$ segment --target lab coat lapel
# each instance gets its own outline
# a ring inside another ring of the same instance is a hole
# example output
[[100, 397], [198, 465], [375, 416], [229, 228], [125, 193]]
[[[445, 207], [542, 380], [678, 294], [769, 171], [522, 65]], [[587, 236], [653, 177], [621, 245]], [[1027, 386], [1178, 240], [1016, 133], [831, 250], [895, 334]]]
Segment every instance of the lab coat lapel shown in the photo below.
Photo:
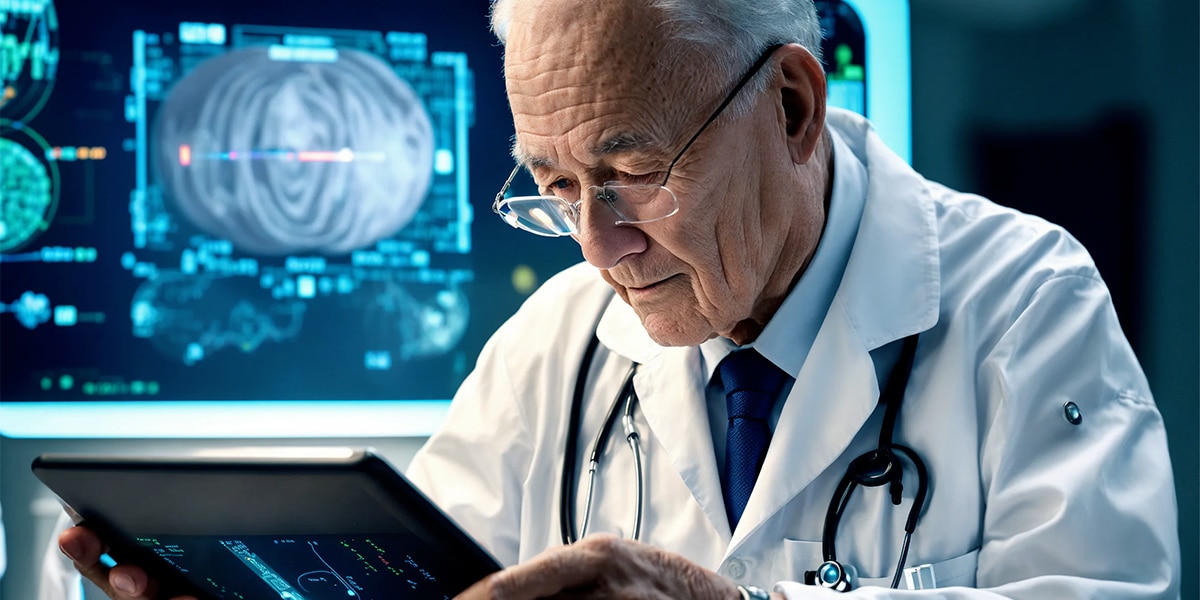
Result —
[[715, 456], [703, 388], [680, 383], [702, 380], [702, 375], [698, 348], [666, 348], [634, 377], [647, 423], [716, 533], [723, 540], [729, 540], [730, 533]]
[[668, 348], [657, 345], [646, 333], [636, 313], [619, 298], [614, 298], [598, 325], [597, 334], [605, 347], [640, 364], [634, 383], [639, 397], [639, 404], [655, 441], [661, 447], [709, 521], [715, 535], [729, 541], [730, 533], [715, 456], [703, 388], [688, 383], [704, 381], [698, 348]]
[[755, 487], [729, 547], [732, 553], [748, 535], [800, 493], [844, 452], [877, 406], [879, 388], [870, 354], [862, 344], [840, 305], [835, 302], [787, 399], [758, 479], [769, 484]]

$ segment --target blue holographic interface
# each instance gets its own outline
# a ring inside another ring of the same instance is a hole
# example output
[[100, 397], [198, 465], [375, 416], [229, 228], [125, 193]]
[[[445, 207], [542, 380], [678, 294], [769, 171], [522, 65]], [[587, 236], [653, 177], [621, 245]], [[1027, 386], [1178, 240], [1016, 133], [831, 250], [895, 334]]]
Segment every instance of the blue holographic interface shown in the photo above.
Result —
[[[450, 398], [492, 332], [551, 274], [582, 259], [577, 244], [515, 232], [489, 211], [493, 196], [511, 169], [512, 122], [501, 76], [502, 48], [487, 27], [489, 0], [450, 0], [385, 6], [368, 0], [275, 4], [228, 0], [193, 3], [126, 0], [104, 3], [0, 0], [0, 401], [442, 400]], [[902, 157], [908, 154], [907, 3], [903, 0], [819, 0], [830, 104], [863, 112]], [[532, 184], [521, 178], [513, 193], [533, 193]]]
[[[126, 0], [108, 8], [43, 0], [0, 2], [4, 88], [0, 119], [0, 399], [6, 401], [79, 400], [418, 400], [450, 398], [488, 336], [541, 279], [580, 259], [577, 247], [560, 243], [558, 252], [500, 252], [516, 233], [499, 221], [476, 228], [475, 214], [488, 206], [508, 167], [512, 124], [500, 79], [500, 50], [486, 24], [487, 2], [459, 0], [402, 12], [352, 0], [343, 7], [299, 5], [284, 15], [229, 0], [191, 7]], [[475, 255], [497, 256], [480, 277]], [[465, 25], [452, 25], [454, 14], [478, 15]], [[481, 62], [489, 76], [481, 85], [472, 67]]]
[[343, 599], [378, 600], [398, 597], [419, 599], [448, 600], [455, 592], [439, 581], [439, 576], [452, 574], [453, 564], [437, 564], [437, 559], [415, 557], [404, 549], [414, 547], [413, 541], [403, 535], [390, 534], [358, 537], [325, 535], [276, 537], [270, 536], [211, 537], [191, 536], [139, 536], [138, 541], [181, 573], [203, 591], [215, 598], [242, 600], [326, 600]]

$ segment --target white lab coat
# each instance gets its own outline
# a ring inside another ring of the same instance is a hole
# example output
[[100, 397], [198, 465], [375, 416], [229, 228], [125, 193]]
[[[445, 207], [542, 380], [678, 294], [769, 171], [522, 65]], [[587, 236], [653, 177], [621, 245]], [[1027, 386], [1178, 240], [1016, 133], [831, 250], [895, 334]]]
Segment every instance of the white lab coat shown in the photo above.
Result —
[[[643, 541], [671, 550], [741, 583], [761, 585], [798, 580], [822, 561], [820, 544], [827, 505], [850, 460], [877, 445], [882, 411], [875, 361], [894, 360], [897, 339], [920, 332], [920, 342], [895, 437], [921, 454], [932, 476], [930, 498], [913, 538], [907, 565], [932, 564], [940, 590], [912, 592], [870, 587], [889, 584], [902, 542], [902, 526], [917, 486], [909, 468], [901, 506], [892, 506], [885, 490], [856, 490], [836, 537], [837, 557], [857, 568], [855, 598], [1177, 598], [1180, 568], [1174, 488], [1162, 421], [1140, 368], [1119, 326], [1106, 288], [1085, 250], [1061, 228], [924, 180], [885, 147], [863, 119], [832, 109], [829, 120], [868, 169], [869, 181], [863, 218], [843, 279], [781, 414], [762, 471], [736, 532], [728, 528], [706, 409], [698, 348], [660, 348], [648, 338], [636, 317], [587, 264], [574, 267], [547, 281], [492, 338], [451, 406], [446, 423], [413, 460], [408, 475], [504, 564], [515, 564], [559, 544], [560, 473], [571, 398], [580, 359], [594, 330], [602, 341], [589, 380], [583, 430], [576, 465], [580, 464], [633, 359], [642, 364], [635, 379], [647, 482]], [[634, 503], [632, 455], [618, 434], [609, 445], [600, 473], [591, 531], [630, 532]], [[793, 597], [832, 597], [833, 592], [787, 583], [777, 588]], [[1083, 422], [1073, 426], [1063, 415], [1067, 401], [1079, 406]], [[586, 477], [581, 477], [576, 504], [581, 516]]]
[[37, 600], [82, 600], [85, 596], [83, 586], [83, 578], [75, 568], [73, 561], [60, 551], [57, 540], [60, 533], [75, 524], [67, 513], [63, 512], [58, 517], [44, 549], [38, 587]]

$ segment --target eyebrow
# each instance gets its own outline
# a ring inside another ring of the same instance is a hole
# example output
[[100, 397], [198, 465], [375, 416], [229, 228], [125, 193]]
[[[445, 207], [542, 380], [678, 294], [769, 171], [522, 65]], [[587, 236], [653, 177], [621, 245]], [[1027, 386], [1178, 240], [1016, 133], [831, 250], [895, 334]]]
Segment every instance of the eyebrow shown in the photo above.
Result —
[[596, 156], [610, 156], [610, 155], [653, 148], [657, 149], [658, 145], [642, 135], [634, 133], [622, 133], [602, 141], [592, 148], [592, 154]]
[[[661, 145], [640, 134], [628, 132], [619, 134], [603, 140], [590, 149], [590, 155], [598, 157], [602, 157], [634, 151], [661, 150]], [[524, 150], [514, 136], [511, 148], [511, 153], [516, 162], [529, 168], [548, 167], [556, 166], [555, 161], [547, 157], [532, 155]]]

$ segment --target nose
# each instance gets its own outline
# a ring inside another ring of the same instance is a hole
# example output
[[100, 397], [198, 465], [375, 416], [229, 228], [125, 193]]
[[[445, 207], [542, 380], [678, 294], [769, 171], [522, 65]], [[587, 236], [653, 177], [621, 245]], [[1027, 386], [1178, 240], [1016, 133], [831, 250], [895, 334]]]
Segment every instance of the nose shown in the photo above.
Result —
[[614, 267], [627, 256], [644, 252], [648, 246], [648, 238], [637, 226], [627, 225], [616, 225], [617, 215], [601, 201], [593, 200], [581, 202], [578, 228], [578, 232], [575, 236], [588, 263], [598, 268], [607, 269]]

